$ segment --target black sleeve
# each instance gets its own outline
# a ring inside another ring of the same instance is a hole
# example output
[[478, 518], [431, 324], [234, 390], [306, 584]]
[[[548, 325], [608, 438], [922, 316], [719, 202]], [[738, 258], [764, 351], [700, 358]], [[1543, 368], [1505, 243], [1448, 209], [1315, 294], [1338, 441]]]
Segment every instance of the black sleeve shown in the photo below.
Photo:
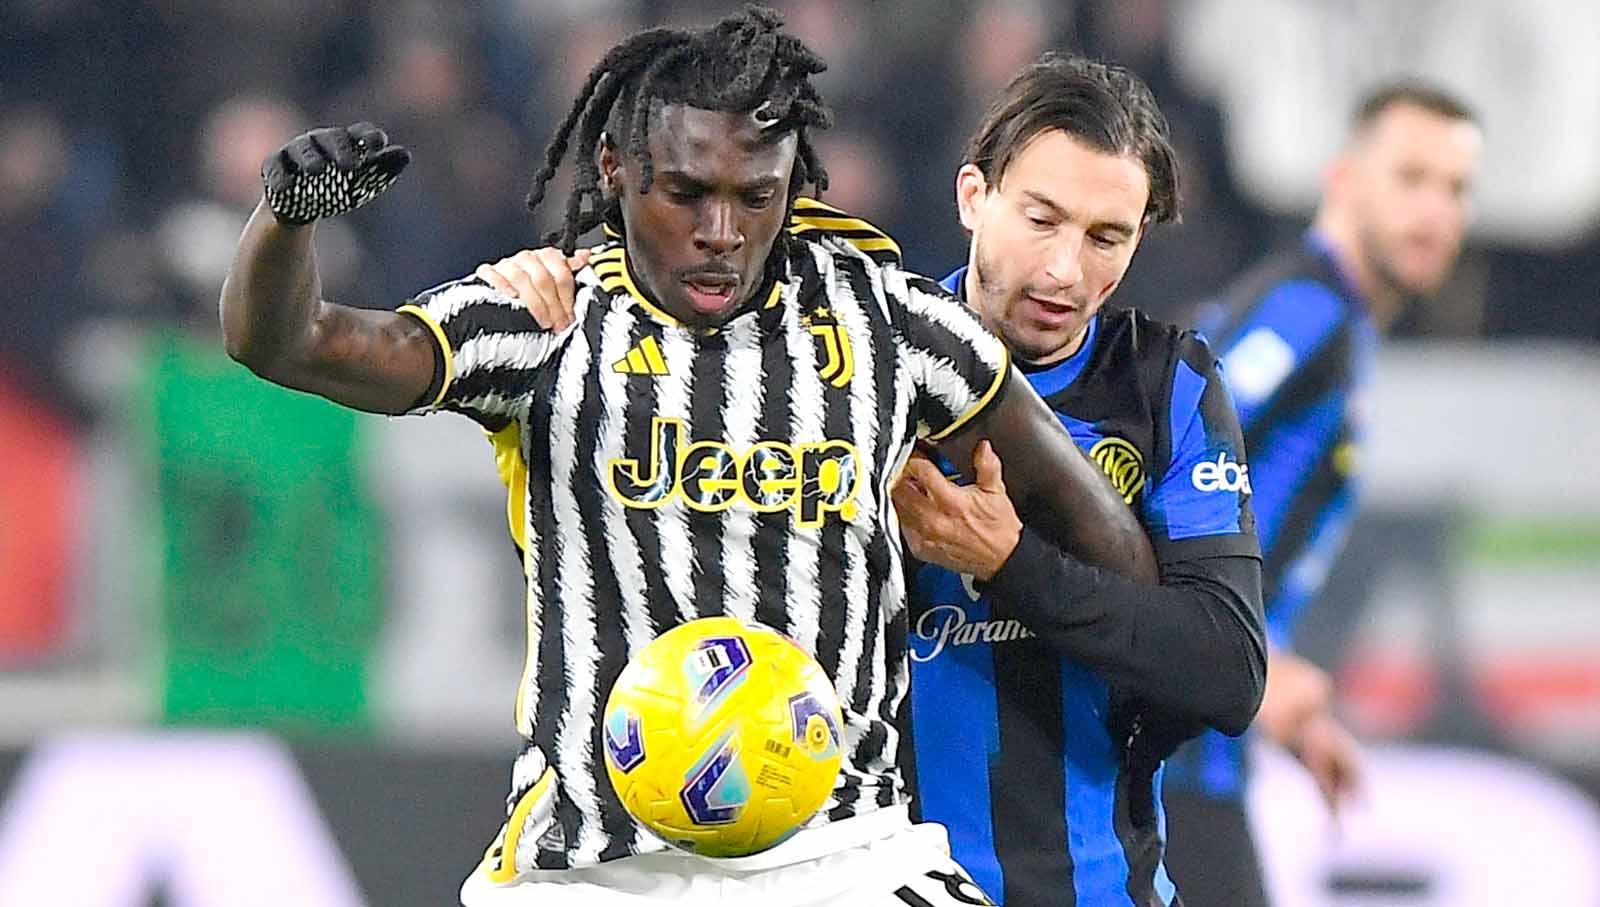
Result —
[[1191, 717], [1232, 736], [1242, 733], [1253, 718], [1265, 689], [1266, 659], [1259, 557], [1235, 554], [1162, 562], [1159, 587], [1139, 584], [1071, 557], [1036, 531], [1025, 527], [1017, 548], [986, 588], [998, 614], [1015, 618], [1063, 656], [1073, 659], [1098, 672], [1110, 685], [1169, 710]]

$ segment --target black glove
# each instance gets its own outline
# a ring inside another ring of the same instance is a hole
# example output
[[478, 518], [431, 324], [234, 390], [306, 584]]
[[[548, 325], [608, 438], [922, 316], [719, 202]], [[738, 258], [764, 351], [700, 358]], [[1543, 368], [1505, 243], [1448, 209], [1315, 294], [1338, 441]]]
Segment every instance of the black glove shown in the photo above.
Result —
[[295, 227], [344, 213], [364, 205], [387, 189], [411, 161], [410, 151], [390, 143], [384, 130], [370, 123], [358, 123], [348, 127], [316, 129], [296, 137], [266, 159], [261, 170], [266, 199], [279, 223]]

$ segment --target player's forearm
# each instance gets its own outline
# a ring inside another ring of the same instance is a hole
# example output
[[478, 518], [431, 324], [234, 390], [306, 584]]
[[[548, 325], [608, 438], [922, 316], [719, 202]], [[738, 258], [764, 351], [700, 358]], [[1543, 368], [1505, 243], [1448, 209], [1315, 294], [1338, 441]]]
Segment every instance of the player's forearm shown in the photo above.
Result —
[[243, 232], [221, 292], [221, 320], [227, 352], [232, 358], [271, 380], [283, 381], [295, 360], [302, 358], [320, 299], [320, 281], [317, 272], [313, 242], [314, 225], [292, 228], [280, 225], [264, 202], [257, 206]]
[[363, 310], [322, 301], [310, 226], [291, 228], [280, 225], [265, 204], [259, 206], [245, 229], [221, 294], [221, 317], [228, 354], [260, 376], [281, 385], [316, 394], [363, 411], [390, 414], [405, 413], [417, 405], [437, 375], [437, 345], [424, 326], [414, 318], [392, 312]]
[[1065, 554], [1036, 531], [1026, 528], [1015, 552], [987, 588], [997, 612], [1015, 618], [1062, 655], [1095, 670], [1111, 685], [1162, 707], [1185, 714], [1229, 734], [1241, 734], [1255, 714], [1265, 688], [1266, 652], [1261, 623], [1259, 564], [1253, 557], [1229, 556], [1168, 565], [1157, 587], [1139, 584]]

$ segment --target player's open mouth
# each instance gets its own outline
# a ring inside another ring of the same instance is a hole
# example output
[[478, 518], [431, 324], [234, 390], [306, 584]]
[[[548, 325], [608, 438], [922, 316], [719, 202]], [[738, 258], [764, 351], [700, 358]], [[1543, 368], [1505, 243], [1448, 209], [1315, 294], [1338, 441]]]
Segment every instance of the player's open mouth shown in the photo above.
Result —
[[697, 274], [684, 279], [683, 283], [691, 304], [697, 311], [705, 313], [722, 311], [730, 303], [739, 284], [738, 276], [730, 274]]
[[1076, 306], [1027, 294], [1027, 298], [1035, 310], [1035, 316], [1038, 320], [1052, 324], [1057, 325], [1069, 319], [1076, 310]]

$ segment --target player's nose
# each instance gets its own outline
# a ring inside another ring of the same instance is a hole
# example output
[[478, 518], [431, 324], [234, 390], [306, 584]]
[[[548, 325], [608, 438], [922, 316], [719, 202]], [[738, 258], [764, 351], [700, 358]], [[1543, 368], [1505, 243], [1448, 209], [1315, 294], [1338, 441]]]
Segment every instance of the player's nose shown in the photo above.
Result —
[[1071, 288], [1083, 280], [1082, 254], [1084, 237], [1082, 233], [1066, 229], [1053, 245], [1045, 262], [1045, 274], [1061, 288]]
[[739, 250], [743, 246], [744, 238], [738, 226], [731, 204], [724, 201], [711, 201], [706, 205], [696, 223], [694, 239], [697, 250], [715, 255], [729, 255]]

